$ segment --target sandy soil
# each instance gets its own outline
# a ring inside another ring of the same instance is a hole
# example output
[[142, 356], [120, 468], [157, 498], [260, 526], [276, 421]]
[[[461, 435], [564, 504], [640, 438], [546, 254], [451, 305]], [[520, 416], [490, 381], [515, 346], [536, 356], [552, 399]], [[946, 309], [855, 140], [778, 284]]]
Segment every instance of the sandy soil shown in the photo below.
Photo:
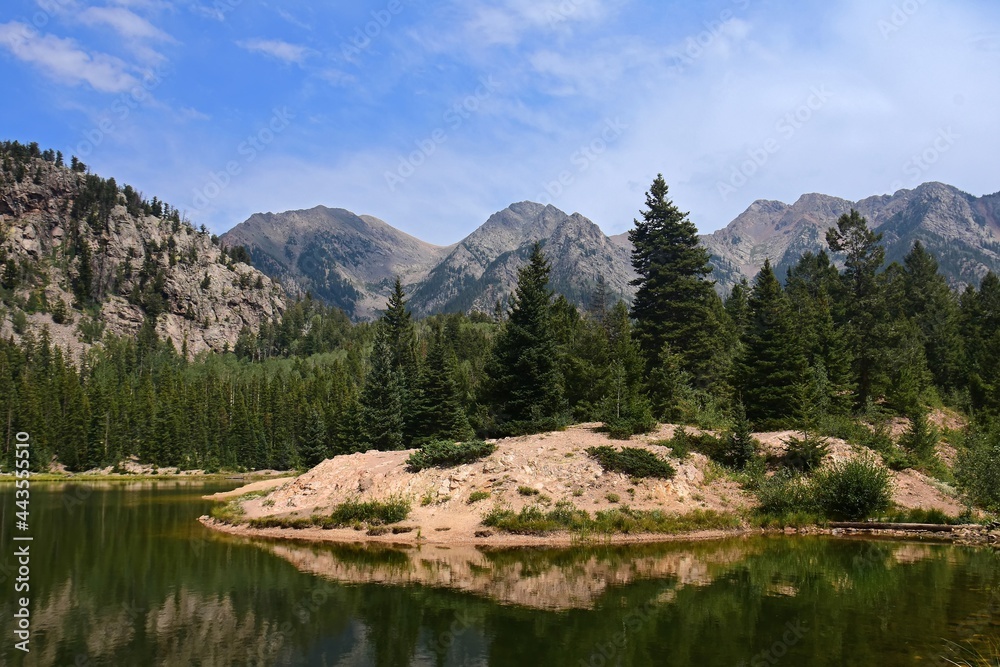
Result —
[[[246, 526], [224, 526], [203, 516], [203, 523], [232, 534], [344, 542], [370, 541], [400, 544], [484, 544], [508, 546], [571, 544], [574, 538], [568, 535], [525, 536], [485, 533], [480, 519], [495, 505], [519, 511], [523, 506], [539, 503], [548, 507], [563, 499], [591, 513], [624, 505], [637, 509], [682, 514], [701, 509], [728, 513], [748, 508], [754, 501], [702, 454], [693, 453], [682, 462], [671, 456], [670, 449], [652, 443], [671, 437], [675, 427], [663, 424], [655, 433], [633, 437], [629, 446], [644, 446], [673, 463], [678, 474], [670, 481], [649, 479], [632, 482], [626, 475], [606, 472], [584, 452], [589, 447], [605, 444], [622, 445], [597, 430], [597, 424], [582, 424], [557, 432], [499, 440], [497, 452], [477, 463], [410, 473], [404, 464], [411, 451], [361, 453], [329, 459], [293, 480], [268, 480], [277, 486], [269, 494], [242, 502], [246, 519], [269, 516], [304, 517], [327, 511], [349, 499], [380, 500], [396, 494], [411, 499], [411, 516], [399, 526], [410, 531], [398, 534], [370, 535], [355, 529], [251, 529]], [[903, 508], [936, 508], [956, 516], [963, 508], [942, 485], [914, 471], [892, 473], [896, 483], [895, 500]], [[767, 452], [779, 455], [792, 431], [755, 434]], [[859, 452], [842, 440], [832, 439], [829, 460], [840, 461], [859, 456]], [[660, 535], [615, 535], [613, 542], [662, 541], [671, 537]], [[269, 488], [251, 485], [226, 494], [226, 499]], [[473, 492], [490, 493], [489, 498], [469, 504]], [[701, 537], [716, 537], [729, 533], [715, 531]], [[526, 495], [525, 489], [534, 489], [538, 494]]]

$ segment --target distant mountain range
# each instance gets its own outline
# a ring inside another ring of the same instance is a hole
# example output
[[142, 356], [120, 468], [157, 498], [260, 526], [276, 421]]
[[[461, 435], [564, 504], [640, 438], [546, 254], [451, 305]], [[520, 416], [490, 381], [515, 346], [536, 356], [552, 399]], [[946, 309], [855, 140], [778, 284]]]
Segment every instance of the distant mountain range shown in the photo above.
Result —
[[[523, 201], [496, 213], [466, 238], [453, 246], [434, 246], [403, 233], [377, 218], [324, 207], [281, 213], [256, 214], [222, 236], [224, 245], [247, 247], [257, 268], [282, 282], [292, 292], [309, 292], [358, 319], [371, 319], [383, 308], [396, 275], [401, 278], [410, 299], [410, 307], [418, 314], [476, 310], [489, 312], [515, 288], [517, 268], [526, 260], [533, 242], [541, 241], [552, 264], [551, 286], [575, 303], [584, 304], [602, 276], [610, 294], [629, 300], [632, 296], [631, 246], [626, 233], [607, 237], [597, 225], [579, 213], [567, 214], [552, 206]], [[852, 208], [859, 210], [882, 235], [889, 262], [901, 260], [918, 239], [938, 257], [942, 271], [953, 285], [977, 284], [989, 269], [1000, 273], [1000, 193], [978, 198], [941, 183], [927, 183], [913, 189], [854, 202], [820, 194], [805, 194], [792, 205], [759, 199], [725, 228], [700, 238], [711, 253], [718, 290], [724, 294], [742, 278], [752, 279], [768, 257], [781, 276], [805, 252], [826, 249], [825, 231]]]
[[523, 201], [495, 214], [459, 244], [443, 247], [426, 244], [370, 216], [359, 216], [345, 210], [319, 207], [304, 211], [256, 214], [220, 237], [224, 245], [247, 247], [256, 267], [281, 281], [291, 293], [309, 291], [312, 295], [342, 309], [356, 319], [372, 319], [384, 305], [398, 274], [409, 296], [410, 308], [418, 314], [475, 310], [489, 312], [515, 288], [518, 267], [525, 262], [535, 241], [542, 241], [552, 264], [551, 286], [575, 302], [585, 301], [603, 275], [610, 294], [630, 299], [632, 274], [628, 249], [606, 237], [597, 225], [579, 214], [569, 215], [554, 207]]

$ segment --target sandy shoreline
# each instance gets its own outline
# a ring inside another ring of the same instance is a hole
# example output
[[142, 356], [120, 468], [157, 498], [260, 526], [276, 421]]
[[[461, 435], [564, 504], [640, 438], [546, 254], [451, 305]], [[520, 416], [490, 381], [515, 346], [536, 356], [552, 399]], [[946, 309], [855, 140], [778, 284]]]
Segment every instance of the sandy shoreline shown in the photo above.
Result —
[[300, 529], [282, 528], [253, 528], [246, 524], [228, 524], [203, 515], [198, 521], [210, 529], [234, 536], [303, 542], [334, 544], [374, 544], [387, 547], [410, 548], [425, 546], [494, 548], [565, 548], [582, 546], [618, 545], [708, 541], [760, 535], [821, 535], [849, 538], [855, 537], [900, 540], [913, 540], [970, 545], [991, 545], [1000, 549], [1000, 531], [976, 524], [954, 526], [952, 532], [874, 528], [870, 529], [812, 526], [797, 528], [744, 528], [725, 530], [704, 530], [684, 533], [600, 534], [584, 538], [568, 532], [557, 532], [544, 535], [521, 535], [491, 531], [490, 536], [469, 538], [463, 535], [449, 535], [450, 531], [434, 531], [427, 536], [414, 531], [397, 534], [370, 535], [364, 531], [351, 528], [325, 529], [317, 527]]

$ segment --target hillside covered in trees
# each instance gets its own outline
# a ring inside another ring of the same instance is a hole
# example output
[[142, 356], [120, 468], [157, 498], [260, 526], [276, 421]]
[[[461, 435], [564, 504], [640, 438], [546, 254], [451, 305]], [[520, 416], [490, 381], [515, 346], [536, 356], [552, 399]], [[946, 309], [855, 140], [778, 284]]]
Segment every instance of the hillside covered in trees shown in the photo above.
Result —
[[[734, 432], [792, 427], [809, 436], [838, 435], [869, 444], [894, 466], [934, 469], [933, 446], [928, 448], [927, 409], [945, 405], [970, 417], [971, 426], [960, 438], [964, 453], [995, 467], [1000, 405], [1000, 280], [991, 272], [977, 285], [955, 294], [939, 271], [934, 256], [917, 242], [901, 262], [887, 265], [879, 237], [856, 210], [830, 221], [826, 241], [846, 267], [839, 271], [828, 253], [805, 253], [780, 281], [768, 262], [752, 283], [741, 281], [724, 300], [712, 288], [708, 255], [689, 219], [669, 199], [666, 184], [658, 177], [630, 236], [636, 293], [631, 309], [599, 286], [582, 309], [549, 288], [550, 265], [543, 245], [537, 243], [520, 271], [508, 308], [497, 317], [456, 313], [415, 320], [398, 279], [382, 316], [374, 323], [353, 323], [343, 312], [306, 297], [255, 327], [244, 326], [230, 351], [189, 356], [157, 335], [162, 311], [148, 309], [142, 336], [106, 335], [85, 352], [71, 353], [56, 345], [46, 328], [0, 341], [0, 409], [5, 467], [11, 465], [13, 435], [21, 429], [34, 435], [34, 468], [45, 469], [55, 459], [74, 471], [114, 465], [131, 455], [160, 466], [209, 469], [306, 468], [334, 455], [375, 449], [398, 450], [434, 442], [535, 433], [579, 422], [602, 422], [614, 438], [649, 431], [660, 421]], [[896, 442], [878, 438], [891, 417], [909, 418], [913, 437]], [[102, 225], [99, 209], [84, 216], [83, 226]], [[108, 292], [78, 289], [81, 304]], [[740, 467], [753, 453], [722, 458]]]

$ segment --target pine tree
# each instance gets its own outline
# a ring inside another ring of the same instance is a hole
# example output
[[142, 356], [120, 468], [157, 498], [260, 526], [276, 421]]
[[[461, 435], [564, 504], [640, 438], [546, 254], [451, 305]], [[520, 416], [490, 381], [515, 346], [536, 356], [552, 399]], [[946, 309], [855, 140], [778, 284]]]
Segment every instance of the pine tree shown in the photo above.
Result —
[[743, 402], [737, 401], [733, 411], [733, 428], [725, 435], [725, 449], [723, 453], [726, 464], [739, 470], [743, 469], [757, 456], [759, 445], [752, 435], [752, 425], [747, 416]]
[[595, 286], [587, 305], [587, 313], [599, 323], [603, 325], [604, 320], [608, 312], [610, 297], [607, 285], [606, 280], [603, 274], [598, 274]]
[[656, 425], [650, 402], [644, 390], [643, 374], [644, 366], [641, 353], [632, 336], [632, 329], [627, 308], [620, 300], [609, 312], [606, 320], [607, 342], [607, 366], [604, 375], [611, 381], [603, 383], [607, 388], [602, 407], [600, 418], [613, 436], [624, 437], [652, 430]]
[[961, 383], [963, 350], [959, 322], [959, 309], [945, 278], [938, 271], [938, 263], [918, 240], [904, 260], [904, 314], [913, 320], [919, 329], [929, 368], [934, 378], [935, 385], [946, 391], [955, 391]]
[[400, 373], [404, 386], [412, 386], [417, 374], [416, 343], [415, 329], [410, 311], [406, 308], [406, 302], [400, 278], [396, 277], [394, 284], [393, 292], [389, 297], [386, 310], [380, 319], [384, 326], [391, 355], [391, 364], [394, 370]]
[[327, 429], [322, 412], [314, 406], [309, 405], [305, 412], [305, 418], [301, 428], [300, 445], [300, 451], [303, 463], [311, 468], [320, 463], [329, 456], [329, 451]]
[[962, 327], [966, 345], [969, 391], [973, 409], [987, 417], [1000, 417], [1000, 374], [997, 370], [1000, 366], [1000, 278], [990, 271], [983, 279], [978, 291], [970, 286], [962, 296]]
[[632, 264], [639, 277], [631, 282], [638, 287], [631, 311], [635, 322], [635, 335], [646, 361], [647, 371], [651, 372], [659, 362], [665, 344], [682, 357], [684, 370], [691, 374], [696, 385], [704, 389], [718, 380], [717, 339], [720, 327], [714, 307], [719, 300], [708, 277], [711, 272], [708, 253], [699, 241], [696, 226], [667, 198], [668, 188], [662, 176], [658, 174], [646, 196], [647, 210], [641, 212], [642, 220], [635, 220], [635, 226], [628, 234], [633, 245]]
[[838, 319], [838, 295], [841, 291], [839, 274], [826, 252], [822, 251], [817, 254], [806, 252], [795, 265], [788, 270], [785, 291], [789, 298], [798, 337], [812, 377], [811, 386], [804, 390], [816, 403], [815, 408], [822, 413], [847, 414], [853, 405], [852, 355], [843, 330], [836, 323]]
[[748, 302], [750, 287], [746, 278], [742, 278], [739, 282], [734, 285], [729, 295], [726, 299], [724, 305], [733, 327], [737, 339], [741, 338], [749, 321], [750, 315]]
[[413, 395], [417, 381], [418, 372], [415, 329], [410, 312], [407, 308], [401, 281], [397, 276], [394, 285], [394, 289], [387, 303], [387, 309], [380, 319], [380, 325], [384, 331], [389, 351], [389, 363], [398, 383], [401, 414], [404, 421], [404, 446], [409, 446], [414, 435], [407, 426], [412, 423]]
[[564, 425], [566, 408], [558, 365], [556, 341], [552, 331], [551, 304], [552, 293], [548, 288], [550, 266], [537, 242], [533, 248], [528, 264], [520, 269], [509, 315], [496, 338], [486, 372], [484, 402], [488, 407], [498, 433], [510, 435], [538, 432], [560, 428]]
[[741, 355], [736, 364], [736, 385], [746, 409], [747, 417], [756, 424], [782, 426], [792, 417], [796, 387], [806, 373], [805, 359], [798, 341], [789, 302], [767, 259], [762, 269], [755, 279], [748, 301], [750, 316], [743, 342]]
[[882, 236], [869, 229], [866, 220], [853, 208], [849, 213], [838, 218], [837, 227], [827, 230], [826, 239], [832, 251], [845, 254], [845, 268], [842, 278], [847, 293], [845, 314], [847, 329], [850, 336], [854, 375], [857, 386], [858, 405], [863, 406], [876, 398], [873, 394], [877, 360], [884, 349], [883, 339], [886, 314], [882, 287], [878, 273], [884, 262], [886, 252], [880, 244]]
[[405, 419], [403, 410], [404, 390], [400, 372], [394, 367], [388, 327], [381, 321], [376, 326], [375, 339], [370, 358], [370, 367], [360, 399], [362, 410], [362, 418], [365, 440], [370, 448], [381, 450], [398, 450], [404, 448]]
[[453, 355], [446, 344], [442, 330], [439, 325], [434, 331], [425, 362], [420, 371], [413, 396], [412, 426], [410, 430], [414, 435], [413, 444], [419, 445], [432, 440], [464, 441], [474, 436], [453, 378]]

